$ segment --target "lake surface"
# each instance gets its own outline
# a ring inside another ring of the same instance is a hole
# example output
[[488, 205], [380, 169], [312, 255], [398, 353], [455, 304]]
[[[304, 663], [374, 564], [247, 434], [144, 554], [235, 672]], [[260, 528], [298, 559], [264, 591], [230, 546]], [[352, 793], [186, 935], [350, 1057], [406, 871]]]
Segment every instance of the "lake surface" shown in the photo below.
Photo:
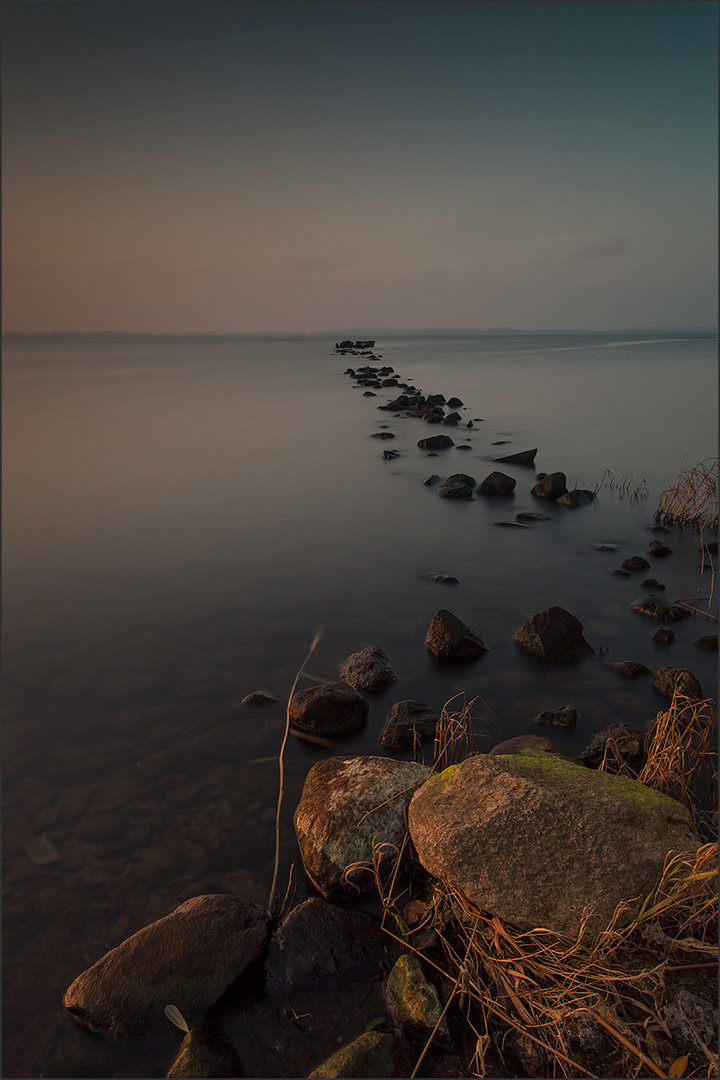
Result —
[[[398, 394], [394, 387], [369, 398], [344, 371], [369, 361], [335, 354], [330, 337], [10, 337], [4, 340], [4, 780], [5, 1076], [164, 1076], [179, 1040], [171, 1027], [157, 1046], [117, 1047], [78, 1030], [64, 1017], [62, 994], [77, 974], [138, 929], [201, 892], [237, 892], [266, 905], [272, 876], [277, 768], [287, 694], [318, 626], [324, 633], [300, 686], [335, 679], [342, 659], [370, 643], [388, 650], [400, 682], [371, 702], [368, 727], [331, 750], [292, 738], [288, 744], [279, 887], [283, 894], [292, 862], [298, 901], [308, 895], [291, 821], [310, 765], [332, 754], [384, 754], [378, 737], [393, 702], [420, 698], [439, 711], [448, 700], [473, 702], [479, 751], [518, 733], [550, 734], [577, 752], [607, 723], [624, 722], [645, 730], [663, 704], [647, 678], [626, 683], [604, 670], [600, 658], [691, 668], [708, 696], [717, 699], [717, 657], [691, 645], [718, 625], [703, 613], [675, 625], [676, 642], [668, 648], [651, 641], [657, 623], [627, 610], [645, 576], [657, 577], [673, 600], [709, 595], [708, 575], [701, 582], [698, 534], [677, 529], [662, 537], [675, 554], [630, 579], [611, 576], [624, 558], [645, 553], [659, 493], [684, 469], [717, 455], [717, 338], [708, 336], [611, 334], [418, 336], [388, 335], [374, 350], [405, 382], [464, 401], [462, 427], [438, 428], [376, 408]], [[573, 665], [546, 667], [519, 653], [511, 635], [532, 614], [557, 604], [576, 614], [597, 654]], [[495, 468], [492, 457], [538, 446], [534, 467], [498, 466], [518, 481], [512, 497], [459, 502], [438, 498], [423, 480], [462, 471], [481, 480]], [[447, 668], [434, 663], [423, 644], [429, 621], [443, 607], [482, 632], [491, 649], [474, 664]], [[597, 502], [575, 510], [537, 502], [530, 494], [536, 472], [565, 471], [569, 487], [599, 488]], [[580, 712], [574, 733], [533, 724], [539, 711], [569, 702]], [[461, 444], [431, 457], [416, 441], [440, 430]], [[550, 519], [527, 529], [496, 527], [522, 511], [545, 512]], [[240, 704], [256, 688], [276, 694], [279, 704], [258, 710]], [[458, 585], [438, 585], [419, 576], [427, 570], [455, 575]], [[385, 443], [371, 436], [384, 428], [396, 435]], [[596, 550], [599, 542], [618, 544], [616, 553]]]

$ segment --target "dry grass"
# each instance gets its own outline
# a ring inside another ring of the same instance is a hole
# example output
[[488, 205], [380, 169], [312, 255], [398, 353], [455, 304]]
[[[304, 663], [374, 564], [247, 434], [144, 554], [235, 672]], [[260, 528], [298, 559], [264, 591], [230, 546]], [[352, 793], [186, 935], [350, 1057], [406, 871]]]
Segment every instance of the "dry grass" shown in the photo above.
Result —
[[692, 469], [682, 470], [673, 486], [661, 492], [655, 514], [655, 520], [667, 525], [678, 525], [717, 531], [718, 527], [718, 458], [702, 461]]
[[631, 503], [646, 499], [649, 494], [645, 478], [633, 486], [633, 476], [626, 477], [623, 473], [619, 478], [616, 470], [611, 471], [606, 469], [601, 479], [594, 489], [596, 496], [602, 487], [606, 487], [612, 490], [617, 490], [620, 500], [628, 496]]

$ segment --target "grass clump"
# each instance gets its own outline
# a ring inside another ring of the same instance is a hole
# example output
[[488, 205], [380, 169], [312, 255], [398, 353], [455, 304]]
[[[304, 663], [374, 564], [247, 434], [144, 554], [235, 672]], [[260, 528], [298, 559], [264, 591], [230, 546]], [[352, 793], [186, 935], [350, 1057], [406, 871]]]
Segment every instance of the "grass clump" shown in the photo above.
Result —
[[698, 463], [694, 468], [681, 471], [674, 485], [661, 492], [655, 514], [655, 520], [669, 526], [686, 526], [698, 529], [710, 529], [718, 532], [718, 457]]

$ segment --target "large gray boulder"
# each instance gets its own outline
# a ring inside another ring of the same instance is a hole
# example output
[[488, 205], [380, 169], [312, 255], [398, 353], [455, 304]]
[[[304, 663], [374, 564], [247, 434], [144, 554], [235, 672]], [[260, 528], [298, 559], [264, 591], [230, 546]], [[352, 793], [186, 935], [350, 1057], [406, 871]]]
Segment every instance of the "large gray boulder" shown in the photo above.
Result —
[[330, 758], [316, 763], [309, 771], [294, 818], [295, 830], [307, 876], [326, 899], [338, 899], [373, 887], [373, 877], [367, 870], [355, 869], [344, 879], [345, 869], [354, 864], [372, 862], [373, 846], [384, 845], [381, 869], [392, 866], [403, 841], [405, 831], [404, 810], [415, 789], [427, 779], [431, 771], [421, 764], [378, 757], [355, 756]]
[[583, 624], [574, 616], [557, 605], [534, 615], [515, 632], [513, 639], [524, 650], [549, 662], [565, 662], [595, 651], [583, 637]]
[[346, 658], [340, 667], [339, 672], [341, 680], [356, 690], [371, 693], [378, 693], [384, 690], [397, 681], [398, 677], [392, 668], [390, 657], [385, 650], [378, 646], [369, 646]]
[[175, 1005], [192, 1028], [230, 984], [262, 953], [269, 939], [269, 923], [267, 911], [236, 895], [212, 894], [190, 898], [168, 915], [150, 924], [107, 953], [72, 982], [64, 997], [65, 1008], [79, 1023], [118, 1035], [138, 1035], [168, 1023], [164, 1011], [166, 1004]]
[[480, 908], [523, 929], [544, 927], [561, 934], [578, 935], [585, 919], [584, 935], [594, 936], [608, 925], [619, 901], [646, 897], [656, 883], [670, 850], [695, 851], [701, 842], [686, 808], [675, 800], [631, 780], [585, 768], [546, 754], [526, 755], [475, 755], [429, 779], [412, 798], [408, 813], [410, 834], [422, 866], [435, 877], [450, 882]]
[[290, 702], [290, 722], [301, 731], [337, 736], [347, 735], [358, 731], [365, 725], [369, 711], [368, 703], [359, 692], [343, 682], [322, 684], [297, 692]]
[[487, 651], [488, 647], [480, 633], [467, 625], [455, 615], [446, 609], [440, 609], [433, 618], [429, 626], [425, 640], [426, 647], [439, 659], [458, 661], [474, 660]]

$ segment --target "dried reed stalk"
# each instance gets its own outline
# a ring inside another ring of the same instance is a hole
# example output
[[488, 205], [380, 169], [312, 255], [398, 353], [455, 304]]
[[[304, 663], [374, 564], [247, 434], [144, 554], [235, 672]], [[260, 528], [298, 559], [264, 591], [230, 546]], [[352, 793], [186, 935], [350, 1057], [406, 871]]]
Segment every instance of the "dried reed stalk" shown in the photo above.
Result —
[[718, 526], [718, 458], [702, 461], [692, 469], [682, 470], [673, 486], [660, 493], [654, 519], [668, 525], [684, 525], [699, 529], [709, 528], [717, 532]]

